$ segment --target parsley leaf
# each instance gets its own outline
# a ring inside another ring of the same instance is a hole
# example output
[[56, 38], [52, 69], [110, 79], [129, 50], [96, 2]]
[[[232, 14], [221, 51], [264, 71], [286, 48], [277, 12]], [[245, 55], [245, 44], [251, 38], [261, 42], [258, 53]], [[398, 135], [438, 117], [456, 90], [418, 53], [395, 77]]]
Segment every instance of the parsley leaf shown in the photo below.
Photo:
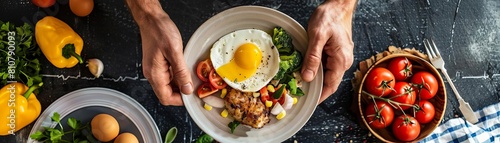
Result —
[[77, 129], [78, 127], [78, 121], [74, 118], [69, 118], [68, 121], [68, 125], [73, 129]]
[[41, 54], [40, 49], [35, 46], [33, 36], [32, 28], [29, 24], [25, 23], [21, 26], [16, 27], [15, 25], [8, 22], [4, 22], [0, 21], [0, 79], [1, 77], [0, 85], [5, 85], [9, 81], [15, 81], [24, 83], [28, 86], [37, 85], [42, 82], [42, 78], [40, 74], [41, 66], [37, 58], [39, 58]]
[[229, 123], [228, 126], [231, 130], [231, 132], [232, 134], [238, 125], [239, 127], [240, 122], [239, 122], [235, 120], [234, 121]]
[[52, 117], [51, 118], [54, 122], [59, 123], [60, 123], [60, 114], [58, 112], [54, 112]]
[[35, 132], [34, 134], [30, 135], [30, 139], [31, 138], [35, 140], [41, 140], [45, 137], [47, 137], [40, 131]]
[[[97, 142], [95, 138], [92, 135], [89, 124], [82, 125], [81, 121], [71, 117], [69, 117], [67, 121], [67, 125], [72, 129], [68, 130], [64, 130], [62, 125], [61, 122], [61, 117], [59, 113], [55, 111], [51, 117], [52, 122], [53, 121], [59, 125], [53, 128], [51, 127], [42, 127], [45, 129], [42, 131], [38, 131], [31, 135], [30, 134], [30, 138], [40, 142], [63, 143], [80, 143]], [[70, 140], [65, 140], [67, 139], [72, 139]]]

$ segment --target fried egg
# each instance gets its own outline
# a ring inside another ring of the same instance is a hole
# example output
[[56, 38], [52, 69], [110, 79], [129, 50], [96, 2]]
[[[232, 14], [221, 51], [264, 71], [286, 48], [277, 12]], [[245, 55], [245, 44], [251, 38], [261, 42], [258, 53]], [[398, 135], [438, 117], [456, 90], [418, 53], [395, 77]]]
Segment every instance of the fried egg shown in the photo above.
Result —
[[270, 82], [279, 70], [279, 64], [280, 60], [278, 51], [273, 44], [271, 36], [262, 30], [252, 29], [245, 29], [241, 30], [235, 31], [224, 36], [214, 43], [210, 53], [210, 58], [217, 74], [219, 74], [228, 85], [235, 89], [245, 92], [254, 92], [259, 90]]

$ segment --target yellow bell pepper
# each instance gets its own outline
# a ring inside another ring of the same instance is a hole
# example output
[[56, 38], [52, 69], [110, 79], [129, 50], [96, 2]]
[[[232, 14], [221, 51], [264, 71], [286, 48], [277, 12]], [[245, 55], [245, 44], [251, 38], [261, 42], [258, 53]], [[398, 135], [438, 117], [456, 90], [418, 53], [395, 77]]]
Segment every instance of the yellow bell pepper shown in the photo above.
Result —
[[69, 68], [74, 67], [78, 63], [84, 63], [80, 56], [83, 46], [83, 40], [72, 28], [62, 21], [54, 17], [50, 16], [47, 16], [42, 19], [38, 21], [35, 27], [35, 37], [38, 44], [43, 53], [46, 57], [55, 67], [60, 68]]
[[28, 88], [27, 86], [21, 83], [15, 82], [7, 85], [0, 89], [0, 109], [2, 110], [0, 113], [0, 135], [14, 135], [16, 131], [17, 131], [28, 125], [38, 118], [41, 112], [41, 105], [33, 92], [36, 89], [40, 87], [43, 83], [41, 83]]

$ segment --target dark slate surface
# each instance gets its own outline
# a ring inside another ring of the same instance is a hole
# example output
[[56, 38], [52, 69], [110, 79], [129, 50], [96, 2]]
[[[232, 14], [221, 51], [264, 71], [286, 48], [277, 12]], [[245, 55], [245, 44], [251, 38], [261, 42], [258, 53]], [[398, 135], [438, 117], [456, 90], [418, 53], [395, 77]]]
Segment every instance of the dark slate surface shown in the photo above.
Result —
[[[353, 30], [353, 39], [355, 44], [354, 57], [356, 63], [386, 49], [390, 45], [405, 47], [414, 47], [423, 51], [422, 39], [431, 37], [435, 40], [446, 62], [446, 66], [450, 75], [463, 98], [470, 103], [473, 109], [477, 110], [500, 101], [500, 1], [492, 0], [463, 1], [459, 0], [434, 1], [424, 0], [405, 1], [400, 0], [360, 0], [355, 16]], [[85, 47], [82, 53], [84, 58], [100, 58], [105, 64], [104, 78], [94, 79], [85, 66], [81, 65], [71, 69], [56, 69], [42, 57], [44, 80], [45, 84], [39, 96], [43, 109], [68, 92], [87, 87], [105, 87], [117, 90], [129, 95], [143, 105], [153, 117], [160, 129], [162, 136], [166, 134], [168, 129], [175, 126], [180, 130], [175, 142], [193, 142], [202, 132], [191, 119], [184, 107], [166, 107], [159, 104], [149, 84], [142, 75], [140, 34], [123, 0], [96, 0], [94, 9], [90, 16], [81, 18], [74, 16], [69, 9], [68, 0], [60, 0], [52, 9], [41, 9], [31, 4], [30, 0], [1, 0], [0, 5], [0, 20], [12, 22], [19, 25], [23, 22], [33, 23], [45, 15], [54, 15], [69, 24], [85, 40]], [[346, 73], [338, 91], [318, 107], [308, 123], [286, 142], [292, 142], [296, 140], [300, 142], [352, 142], [377, 141], [366, 129], [362, 129], [355, 119], [355, 115], [350, 109], [353, 91], [350, 81], [357, 66], [355, 63]], [[212, 16], [226, 9], [241, 5], [260, 5], [276, 9], [287, 14], [299, 22], [302, 26], [307, 27], [308, 18], [321, 1], [317, 0], [289, 1], [260, 0], [251, 2], [240, 0], [205, 0], [201, 1], [189, 0], [165, 0], [161, 3], [181, 31], [184, 44], [201, 24]], [[448, 85], [448, 102], [444, 121], [457, 117], [461, 117], [455, 97]], [[0, 142], [26, 142], [32, 124], [12, 136], [0, 137]]]

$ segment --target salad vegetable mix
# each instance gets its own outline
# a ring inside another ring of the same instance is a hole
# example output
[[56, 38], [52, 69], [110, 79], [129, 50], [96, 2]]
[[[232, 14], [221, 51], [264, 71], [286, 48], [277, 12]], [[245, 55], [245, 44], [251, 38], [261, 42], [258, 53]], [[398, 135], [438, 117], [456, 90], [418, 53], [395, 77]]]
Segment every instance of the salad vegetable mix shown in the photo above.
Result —
[[[273, 28], [272, 39], [273, 43], [278, 50], [280, 60], [278, 73], [274, 76], [272, 81], [258, 91], [251, 94], [255, 98], [259, 98], [265, 107], [272, 111], [267, 114], [272, 114], [276, 116], [276, 119], [280, 120], [286, 116], [286, 110], [290, 110], [293, 105], [297, 103], [298, 97], [306, 95], [301, 88], [302, 86], [302, 80], [298, 71], [300, 71], [302, 65], [303, 57], [301, 53], [293, 47], [292, 38], [284, 29], [280, 27]], [[209, 58], [199, 62], [196, 69], [197, 76], [203, 83], [198, 88], [197, 92], [199, 97], [203, 99], [204, 103], [203, 107], [210, 112], [214, 108], [224, 108], [224, 99], [229, 92], [228, 86], [216, 72]], [[236, 120], [227, 124], [232, 134], [235, 129], [240, 123]], [[225, 118], [228, 116], [228, 110], [224, 109], [220, 115]], [[211, 96], [219, 92], [221, 96]]]

